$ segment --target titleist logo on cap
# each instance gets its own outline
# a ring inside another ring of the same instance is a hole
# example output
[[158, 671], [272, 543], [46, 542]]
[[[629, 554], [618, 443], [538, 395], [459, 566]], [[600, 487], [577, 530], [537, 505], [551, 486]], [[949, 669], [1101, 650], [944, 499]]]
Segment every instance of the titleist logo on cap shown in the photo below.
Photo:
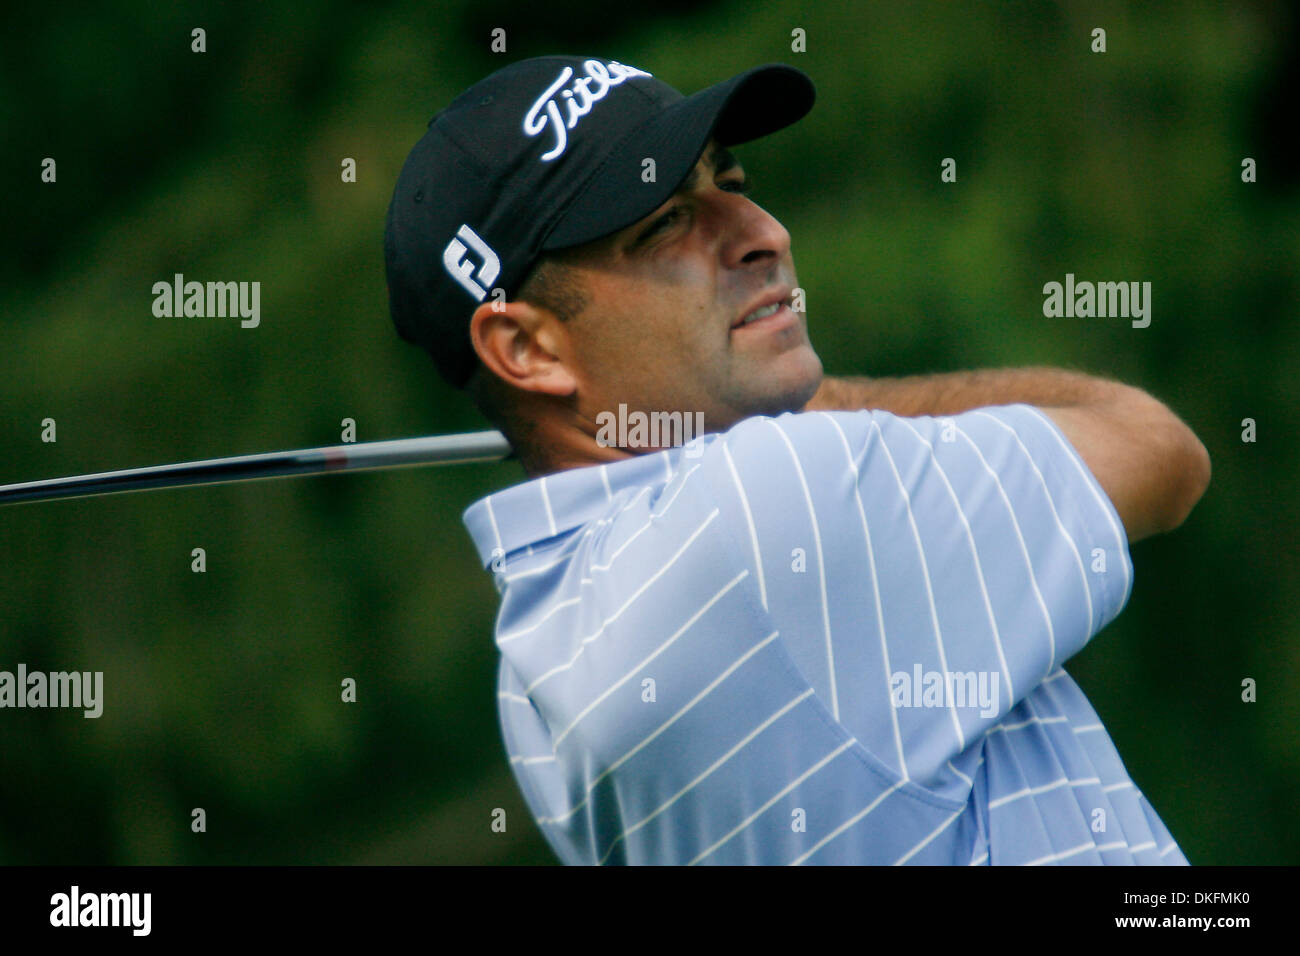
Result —
[[[532, 105], [523, 121], [523, 130], [529, 137], [539, 135], [549, 126], [554, 134], [555, 142], [551, 149], [539, 158], [544, 162], [548, 162], [563, 154], [568, 144], [567, 131], [573, 129], [581, 118], [589, 112], [594, 104], [605, 97], [610, 89], [635, 76], [651, 77], [650, 73], [612, 61], [607, 64], [595, 59], [588, 59], [582, 64], [586, 74], [574, 80], [570, 88], [560, 91], [573, 75], [573, 69], [567, 65]], [[568, 100], [567, 120], [562, 118], [556, 94]]]

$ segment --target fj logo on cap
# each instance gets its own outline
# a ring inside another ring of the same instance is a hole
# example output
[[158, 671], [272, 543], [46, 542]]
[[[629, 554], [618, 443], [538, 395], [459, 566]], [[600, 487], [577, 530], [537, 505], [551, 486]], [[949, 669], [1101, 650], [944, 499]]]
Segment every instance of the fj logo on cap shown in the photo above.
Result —
[[[490, 286], [500, 273], [500, 260], [496, 253], [466, 224], [462, 224], [456, 235], [444, 249], [443, 263], [451, 277], [474, 296], [481, 303], [487, 296], [486, 286]], [[473, 261], [466, 256], [467, 244], [482, 260], [476, 272], [483, 285], [473, 279], [475, 269]]]
[[[551, 149], [540, 157], [541, 161], [548, 162], [561, 155], [567, 147], [567, 131], [573, 129], [581, 117], [585, 116], [596, 102], [604, 98], [610, 89], [635, 76], [651, 77], [650, 73], [611, 60], [607, 65], [596, 59], [587, 59], [583, 65], [586, 75], [575, 80], [569, 89], [559, 90], [573, 77], [573, 69], [566, 66], [555, 80], [534, 102], [524, 118], [523, 129], [527, 136], [537, 136], [550, 126], [556, 141]], [[567, 121], [562, 118], [558, 97], [566, 99], [568, 110]]]

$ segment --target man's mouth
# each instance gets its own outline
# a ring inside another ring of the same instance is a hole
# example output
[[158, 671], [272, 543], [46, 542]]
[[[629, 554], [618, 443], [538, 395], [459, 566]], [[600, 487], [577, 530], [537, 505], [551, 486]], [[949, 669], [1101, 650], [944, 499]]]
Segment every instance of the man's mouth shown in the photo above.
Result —
[[734, 322], [731, 326], [732, 330], [745, 327], [764, 320], [779, 313], [789, 305], [791, 292], [787, 287], [772, 292], [762, 298], [757, 305]]
[[781, 308], [782, 303], [774, 303], [752, 312], [741, 321], [740, 325], [742, 326], [761, 319], [773, 314]]

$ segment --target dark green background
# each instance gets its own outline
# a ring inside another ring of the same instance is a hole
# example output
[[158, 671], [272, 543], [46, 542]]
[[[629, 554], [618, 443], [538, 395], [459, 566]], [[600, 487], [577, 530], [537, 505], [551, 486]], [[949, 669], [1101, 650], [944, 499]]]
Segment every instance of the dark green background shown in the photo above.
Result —
[[[1132, 773], [1194, 864], [1296, 863], [1300, 755], [1295, 376], [1299, 363], [1296, 24], [1284, 5], [707, 3], [647, 17], [636, 4], [483, 2], [154, 4], [137, 1], [7, 8], [0, 38], [0, 153], [5, 223], [0, 233], [0, 482], [338, 442], [341, 418], [355, 418], [360, 441], [478, 429], [483, 420], [388, 323], [381, 250], [383, 215], [400, 164], [432, 114], [472, 81], [516, 58], [559, 51], [617, 57], [690, 92], [763, 61], [792, 62], [815, 78], [819, 104], [800, 125], [739, 150], [763, 204], [789, 228], [814, 340], [830, 373], [889, 375], [1026, 364], [1064, 365], [1133, 382], [1170, 404], [1205, 441], [1215, 468], [1210, 490], [1182, 530], [1135, 546], [1136, 583], [1127, 611], [1071, 663]], [[66, 711], [0, 711], [0, 863], [551, 863], [508, 770], [495, 719], [494, 591], [459, 520], [472, 500], [523, 478], [507, 464], [298, 479], [19, 506], [0, 509], [0, 669], [104, 670], [106, 707], [99, 721]], [[155, 319], [150, 286], [177, 271], [195, 279], [262, 282], [261, 327], [245, 331], [235, 319]], [[1135, 330], [1123, 319], [1044, 319], [1041, 286], [1069, 272], [1082, 279], [1152, 281], [1152, 325]], [[343, 677], [358, 680], [359, 703], [338, 702]], [[940, 183], [940, 160], [957, 158], [958, 183]], [[190, 808], [207, 810], [208, 833], [190, 833]], [[58, 184], [39, 182], [43, 157], [57, 159]], [[340, 182], [341, 158], [357, 159], [358, 183]], [[191, 548], [207, 549], [208, 573], [190, 572]], [[508, 53], [489, 52], [489, 32], [506, 28]], [[43, 418], [57, 419], [58, 444], [39, 441]], [[194, 26], [207, 29], [207, 53], [189, 52]], [[1094, 26], [1107, 29], [1107, 53], [1089, 52]], [[1258, 183], [1240, 181], [1244, 156], [1258, 160]], [[1244, 677], [1258, 681], [1258, 703], [1240, 702]], [[790, 52], [792, 28], [807, 30], [807, 53]], [[1258, 443], [1241, 443], [1244, 417], [1258, 421]], [[494, 807], [507, 809], [507, 832], [489, 830]]]

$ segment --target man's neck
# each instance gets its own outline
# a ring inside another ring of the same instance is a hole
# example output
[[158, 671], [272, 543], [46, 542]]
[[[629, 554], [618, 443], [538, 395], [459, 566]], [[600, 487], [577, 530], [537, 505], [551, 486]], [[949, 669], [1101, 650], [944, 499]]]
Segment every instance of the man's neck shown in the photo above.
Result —
[[637, 451], [601, 444], [576, 421], [563, 421], [551, 415], [525, 422], [516, 431], [517, 455], [527, 475], [532, 479], [562, 471], [625, 460], [634, 456]]

